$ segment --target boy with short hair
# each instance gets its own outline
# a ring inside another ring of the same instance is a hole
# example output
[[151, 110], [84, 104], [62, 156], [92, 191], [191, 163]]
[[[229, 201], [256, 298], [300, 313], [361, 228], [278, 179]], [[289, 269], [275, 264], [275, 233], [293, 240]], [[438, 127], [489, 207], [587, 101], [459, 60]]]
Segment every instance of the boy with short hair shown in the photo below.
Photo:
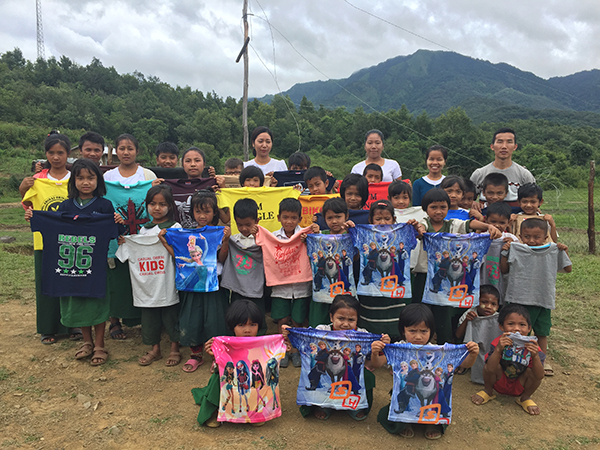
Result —
[[99, 133], [93, 132], [87, 132], [80, 137], [78, 148], [79, 147], [81, 158], [93, 160], [97, 165], [101, 165], [101, 159], [104, 151], [105, 141], [103, 137]]
[[224, 165], [224, 175], [233, 176], [239, 176], [243, 169], [243, 161], [238, 158], [229, 158]]
[[551, 214], [542, 214], [539, 209], [543, 203], [543, 191], [541, 187], [535, 183], [528, 183], [519, 187], [518, 194], [518, 200], [521, 211], [516, 217], [513, 217], [513, 233], [518, 235], [520, 226], [525, 217], [518, 217], [521, 216], [540, 217], [548, 223], [548, 229], [551, 240], [556, 243], [558, 238], [558, 234], [556, 228], [556, 224]]
[[492, 172], [485, 177], [482, 183], [482, 192], [486, 199], [486, 204], [483, 206], [498, 202], [503, 201], [508, 194], [508, 179], [503, 173]]
[[[487, 284], [480, 285], [479, 305], [470, 308], [459, 318], [458, 327], [455, 334], [458, 339], [462, 340], [465, 335], [468, 324], [479, 317], [483, 317], [492, 316], [498, 313], [499, 305], [499, 292], [494, 286]], [[456, 374], [461, 374], [458, 370]]]
[[265, 177], [261, 169], [255, 166], [246, 166], [241, 172], [239, 176], [239, 182], [242, 187], [263, 187]]
[[[543, 246], [547, 233], [547, 222], [540, 218], [532, 218], [523, 221], [520, 231], [520, 238], [523, 243], [517, 243], [506, 242], [502, 248], [500, 267], [503, 274], [508, 274], [505, 301], [522, 305], [529, 311], [534, 332], [544, 353], [547, 353], [547, 338], [550, 334], [551, 322], [551, 310], [555, 309], [556, 280], [558, 272], [571, 273], [572, 265], [567, 253], [568, 247], [561, 243], [551, 243]], [[547, 376], [554, 375], [552, 370], [548, 365], [545, 369]]]
[[305, 153], [300, 152], [296, 152], [289, 156], [288, 162], [289, 170], [293, 171], [297, 171], [306, 170], [310, 167], [311, 163], [310, 157]]
[[314, 166], [307, 169], [304, 175], [304, 180], [311, 195], [323, 195], [327, 194], [327, 185], [328, 181], [326, 172], [322, 167]]
[[[499, 327], [503, 334], [492, 341], [490, 350], [487, 355], [483, 373], [485, 386], [483, 390], [473, 395], [471, 399], [474, 404], [482, 405], [496, 398], [494, 390], [501, 394], [517, 397], [516, 402], [526, 412], [531, 415], [540, 415], [540, 410], [531, 397], [540, 385], [544, 375], [544, 370], [543, 366], [546, 355], [538, 345], [536, 341], [527, 336], [532, 328], [530, 315], [527, 309], [520, 305], [512, 304], [504, 306], [498, 316]], [[518, 333], [522, 336], [519, 337], [512, 333]]]
[[155, 151], [156, 157], [156, 163], [158, 167], [167, 168], [174, 168], [177, 166], [179, 154], [179, 150], [176, 144], [166, 141], [168, 142], [163, 142], [158, 145]]
[[[278, 322], [278, 326], [281, 333], [282, 326], [289, 323], [290, 319], [294, 327], [303, 327], [307, 319], [310, 302], [312, 298], [312, 281], [279, 285], [272, 288], [272, 298], [271, 317]], [[274, 236], [282, 240], [288, 240], [301, 229], [299, 225], [302, 215], [302, 206], [299, 200], [287, 197], [280, 202], [278, 220], [282, 225], [281, 229], [273, 232]], [[280, 367], [288, 367], [290, 358], [294, 367], [301, 367], [301, 361], [300, 356], [297, 350], [286, 354], [280, 363]]]
[[382, 182], [383, 176], [383, 172], [382, 167], [374, 163], [369, 163], [365, 168], [363, 172], [363, 176], [368, 180], [369, 184], [378, 183]]

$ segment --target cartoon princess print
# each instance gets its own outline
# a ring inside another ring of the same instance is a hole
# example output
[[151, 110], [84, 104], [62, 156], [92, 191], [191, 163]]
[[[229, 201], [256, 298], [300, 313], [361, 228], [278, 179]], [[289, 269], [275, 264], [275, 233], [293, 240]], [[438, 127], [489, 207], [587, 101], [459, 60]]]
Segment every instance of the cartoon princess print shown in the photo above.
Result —
[[240, 397], [240, 401], [239, 412], [242, 413], [242, 399], [244, 399], [246, 404], [246, 412], [250, 411], [249, 410], [248, 398], [247, 396], [250, 389], [250, 374], [246, 362], [242, 360], [239, 360], [236, 365], [237, 378], [237, 382], [238, 392]]
[[257, 402], [255, 412], [258, 412], [259, 406], [262, 401], [263, 408], [267, 406], [264, 397], [260, 393], [261, 389], [265, 386], [265, 377], [262, 366], [259, 360], [253, 360], [251, 364], [251, 370], [252, 388], [256, 389], [257, 398]]
[[277, 398], [276, 391], [279, 381], [279, 369], [277, 360], [274, 358], [270, 358], [267, 363], [266, 370], [266, 381], [267, 385], [271, 387], [273, 397], [273, 401], [272, 408], [273, 410], [279, 407], [279, 402]]
[[[232, 362], [227, 362], [226, 366], [225, 366], [223, 375], [220, 380], [221, 382], [225, 382], [225, 387], [227, 394], [227, 398], [225, 402], [222, 407], [222, 411], [226, 411], [226, 407], [230, 400], [232, 405], [231, 408], [231, 414], [235, 414], [235, 401], [233, 392], [233, 388], [236, 384], [235, 370]], [[240, 401], [241, 404], [241, 398]]]

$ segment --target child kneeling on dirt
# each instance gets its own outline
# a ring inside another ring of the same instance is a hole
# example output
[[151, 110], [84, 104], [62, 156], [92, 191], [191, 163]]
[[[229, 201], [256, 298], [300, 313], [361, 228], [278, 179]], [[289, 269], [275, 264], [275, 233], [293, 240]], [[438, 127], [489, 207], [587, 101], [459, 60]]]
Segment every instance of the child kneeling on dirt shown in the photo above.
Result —
[[519, 333], [524, 337], [528, 335], [532, 328], [529, 312], [525, 307], [515, 304], [507, 304], [501, 310], [498, 317], [499, 326], [503, 334], [491, 342], [491, 349], [487, 355], [483, 373], [485, 386], [483, 390], [472, 396], [472, 402], [479, 406], [495, 399], [494, 390], [501, 394], [517, 397], [516, 403], [522, 407], [524, 411], [531, 415], [540, 415], [540, 409], [530, 397], [540, 385], [544, 375], [543, 363], [545, 359], [545, 355], [535, 340], [522, 344], [515, 344], [509, 336], [514, 333]]

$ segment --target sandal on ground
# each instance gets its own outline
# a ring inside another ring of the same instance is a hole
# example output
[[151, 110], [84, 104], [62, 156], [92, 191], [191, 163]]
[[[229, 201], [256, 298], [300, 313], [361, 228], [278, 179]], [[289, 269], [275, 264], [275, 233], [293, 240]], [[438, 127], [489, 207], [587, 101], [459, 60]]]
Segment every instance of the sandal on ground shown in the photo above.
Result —
[[93, 366], [99, 366], [104, 364], [107, 360], [108, 356], [108, 352], [102, 347], [95, 347], [94, 346], [92, 359], [90, 363]]
[[552, 367], [547, 363], [545, 363], [544, 366], [544, 375], [548, 377], [554, 376], [554, 372]]
[[110, 324], [109, 329], [110, 335], [113, 340], [126, 340], [127, 336], [125, 332], [123, 331], [121, 322], [119, 321]]
[[42, 334], [40, 339], [42, 344], [46, 345], [50, 345], [56, 343], [56, 336], [53, 334]]
[[181, 360], [181, 353], [179, 352], [171, 352], [167, 358], [165, 365], [168, 367], [172, 367], [175, 366], [179, 364]]
[[539, 415], [539, 411], [537, 414], [533, 413], [529, 410], [529, 407], [537, 407], [537, 405], [532, 399], [528, 399], [521, 402], [519, 398], [516, 398], [515, 401], [518, 405], [522, 407], [522, 408], [527, 414], [532, 415]]
[[425, 438], [429, 440], [436, 440], [441, 438], [442, 434], [442, 430], [441, 425], [426, 425], [425, 430]]
[[143, 357], [139, 358], [138, 362], [140, 366], [148, 366], [154, 362], [159, 360], [162, 359], [162, 355], [157, 355], [149, 350]]
[[314, 414], [315, 417], [320, 420], [328, 420], [332, 412], [328, 409], [319, 407], [315, 407]]
[[475, 394], [482, 398], [484, 400], [480, 403], [476, 403], [472, 400], [473, 403], [479, 406], [483, 405], [496, 398], [495, 394], [490, 395], [485, 392], [485, 390], [481, 390]]
[[367, 411], [364, 409], [360, 409], [362, 410], [347, 410], [348, 415], [357, 421], [361, 421], [366, 419], [368, 415]]
[[84, 342], [81, 346], [77, 351], [74, 358], [78, 360], [86, 358], [91, 355], [92, 355], [93, 351], [93, 347], [94, 347], [92, 342]]
[[79, 341], [83, 339], [83, 335], [81, 329], [82, 328], [70, 328], [69, 331], [69, 340], [74, 341]]
[[414, 438], [415, 434], [411, 424], [406, 424], [404, 428], [399, 434], [401, 437], [405, 438], [410, 439]]
[[456, 375], [463, 375], [467, 373], [469, 369], [467, 368], [459, 367], [455, 372]]
[[[197, 355], [193, 354], [189, 357], [191, 358], [186, 362], [182, 368], [183, 371], [187, 373], [191, 373], [196, 371], [204, 362], [201, 354]], [[191, 368], [186, 368], [186, 366], [191, 366]]]
[[217, 420], [217, 417], [218, 413], [216, 410], [205, 423], [206, 426], [210, 428], [217, 428], [219, 427], [223, 424]]
[[252, 426], [256, 427], [260, 427], [266, 424], [266, 423], [264, 420], [263, 422], [259, 422], [251, 423]]

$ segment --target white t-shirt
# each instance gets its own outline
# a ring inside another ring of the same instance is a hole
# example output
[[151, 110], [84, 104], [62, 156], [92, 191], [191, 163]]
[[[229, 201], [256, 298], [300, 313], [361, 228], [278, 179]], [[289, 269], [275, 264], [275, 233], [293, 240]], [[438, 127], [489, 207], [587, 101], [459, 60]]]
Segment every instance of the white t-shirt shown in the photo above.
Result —
[[[394, 160], [384, 158], [384, 163], [382, 167], [383, 175], [382, 182], [390, 182], [402, 177], [402, 173], [401, 169], [398, 163]], [[362, 161], [353, 166], [351, 173], [356, 174], [363, 175], [364, 170], [366, 166], [366, 161]]]
[[511, 165], [505, 169], [499, 169], [494, 166], [493, 162], [481, 168], [475, 170], [471, 176], [471, 180], [475, 185], [478, 193], [480, 193], [480, 201], [486, 201], [485, 197], [482, 193], [483, 185], [483, 181], [486, 176], [491, 173], [502, 173], [507, 177], [509, 184], [508, 193], [504, 201], [509, 202], [514, 202], [518, 200], [518, 191], [519, 187], [527, 183], [531, 183], [535, 182], [535, 179], [529, 170], [513, 161]]
[[129, 177], [123, 177], [119, 171], [119, 167], [107, 171], [104, 175], [104, 180], [108, 181], [112, 181], [119, 182], [124, 185], [131, 185], [143, 181], [151, 180], [156, 179], [156, 175], [151, 171], [140, 166], [139, 165], [135, 173], [135, 174]]
[[280, 171], [288, 171], [287, 166], [284, 160], [279, 160], [272, 158], [267, 164], [263, 165], [258, 164], [255, 159], [249, 160], [251, 161], [244, 162], [244, 167], [253, 166], [260, 168], [265, 175], [271, 172]]
[[[156, 226], [150, 228], [143, 226], [140, 229], [138, 233], [140, 235], [150, 235], [154, 236], [159, 234], [161, 230], [162, 229], [158, 226], [160, 225], [154, 225]], [[182, 227], [179, 223], [176, 222], [171, 226], [168, 228], [182, 228]]]
[[125, 236], [125, 243], [119, 246], [115, 256], [122, 262], [129, 261], [129, 266], [133, 295], [133, 303], [135, 307], [152, 308], [169, 306], [179, 303], [179, 299], [175, 286], [175, 267], [173, 259], [156, 235], [136, 235]]

